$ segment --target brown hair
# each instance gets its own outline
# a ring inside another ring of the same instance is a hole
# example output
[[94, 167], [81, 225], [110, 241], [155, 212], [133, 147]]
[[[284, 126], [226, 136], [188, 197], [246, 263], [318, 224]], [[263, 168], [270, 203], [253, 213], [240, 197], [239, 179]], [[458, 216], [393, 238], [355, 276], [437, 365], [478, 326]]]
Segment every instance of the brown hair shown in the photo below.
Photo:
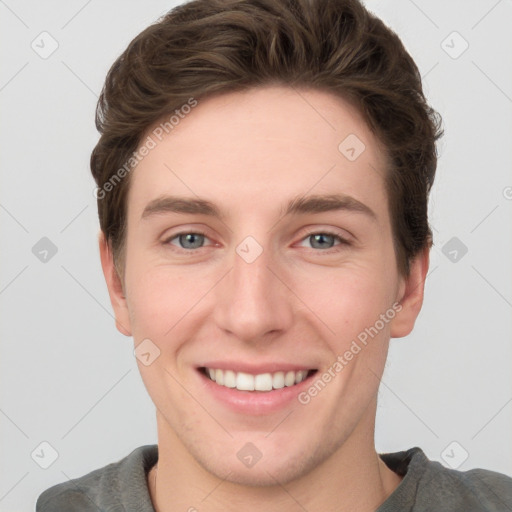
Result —
[[436, 141], [442, 134], [440, 117], [426, 102], [418, 69], [397, 35], [356, 0], [193, 0], [176, 7], [133, 39], [109, 70], [96, 110], [96, 124], [101, 136], [91, 155], [91, 170], [98, 187], [98, 209], [100, 226], [111, 246], [117, 268], [122, 272], [129, 177], [126, 164], [135, 153], [148, 129], [160, 120], [194, 99], [201, 100], [212, 95], [244, 90], [265, 85], [280, 85], [302, 88], [313, 88], [332, 93], [355, 104], [386, 150], [389, 163], [385, 178], [398, 268], [403, 275], [409, 274], [409, 260], [425, 247], [433, 245], [427, 215], [428, 197], [434, 178], [437, 162]]

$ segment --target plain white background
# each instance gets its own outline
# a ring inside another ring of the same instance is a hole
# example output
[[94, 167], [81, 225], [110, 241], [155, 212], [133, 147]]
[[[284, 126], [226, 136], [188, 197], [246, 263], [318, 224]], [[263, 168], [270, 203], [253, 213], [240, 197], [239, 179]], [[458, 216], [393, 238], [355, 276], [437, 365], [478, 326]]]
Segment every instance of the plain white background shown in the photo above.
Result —
[[[2, 240], [0, 276], [1, 340], [1, 454], [0, 511], [33, 510], [37, 496], [49, 486], [81, 476], [125, 456], [139, 445], [157, 443], [154, 409], [140, 378], [133, 353], [132, 340], [116, 332], [97, 250], [98, 220], [88, 157], [98, 138], [94, 125], [94, 108], [108, 68], [133, 37], [177, 2], [159, 0], [154, 2], [65, 0], [16, 2], [0, 0], [0, 45], [1, 159], [0, 217]], [[438, 172], [430, 203], [434, 240], [424, 306], [412, 335], [391, 342], [389, 361], [382, 380], [376, 430], [376, 446], [379, 453], [421, 446], [429, 458], [467, 470], [478, 466], [512, 475], [512, 340], [512, 221], [512, 186], [510, 141], [512, 137], [512, 31], [512, 4], [511, 0], [390, 1], [367, 0], [366, 4], [400, 35], [421, 70], [428, 99], [442, 115], [446, 134], [441, 144]], [[33, 248], [45, 236], [58, 251], [41, 262]], [[54, 449], [59, 455], [47, 469], [40, 467], [51, 463]], [[57, 43], [56, 51], [42, 58]]]

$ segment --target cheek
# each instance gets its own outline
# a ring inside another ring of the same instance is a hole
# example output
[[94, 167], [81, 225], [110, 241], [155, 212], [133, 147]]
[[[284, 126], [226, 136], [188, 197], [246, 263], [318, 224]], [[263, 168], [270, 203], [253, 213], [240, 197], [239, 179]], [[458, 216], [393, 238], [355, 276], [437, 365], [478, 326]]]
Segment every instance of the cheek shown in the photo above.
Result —
[[164, 265], [158, 265], [153, 267], [149, 266], [132, 273], [127, 283], [127, 297], [129, 297], [129, 307], [132, 318], [132, 327], [135, 338], [153, 337], [157, 340], [172, 337], [172, 331], [186, 316], [194, 314], [194, 309], [211, 287], [213, 277], [205, 275], [200, 271], [196, 270], [192, 272], [183, 268], [171, 268]]
[[378, 308], [384, 304], [393, 296], [392, 291], [395, 285], [395, 278], [392, 272], [378, 262], [352, 262], [339, 268], [333, 268], [324, 273], [312, 276], [309, 288], [311, 294], [315, 293], [315, 300], [329, 311], [338, 310], [364, 313], [370, 311], [374, 308]]
[[[368, 251], [359, 258], [348, 259], [337, 267], [307, 264], [290, 269], [282, 268], [283, 278], [293, 291], [288, 300], [296, 303], [297, 311], [302, 311], [297, 320], [306, 315], [325, 332], [326, 338], [337, 340], [349, 340], [370, 325], [391, 306], [396, 279], [392, 249], [387, 251], [380, 245], [378, 250]], [[174, 338], [172, 330], [188, 329], [187, 317], [200, 315], [204, 308], [216, 308], [205, 297], [223, 274], [223, 269], [209, 265], [168, 265], [155, 261], [142, 252], [134, 251], [127, 267], [126, 279], [127, 293], [134, 337], [136, 341], [147, 338], [169, 342], [169, 337]]]
[[[384, 267], [377, 264], [372, 266], [357, 266], [353, 265], [349, 268], [330, 269], [321, 276], [311, 276], [300, 284], [296, 281], [297, 294], [318, 319], [314, 322], [326, 333], [325, 339], [329, 341], [332, 351], [338, 353], [342, 351], [366, 329], [371, 328], [379, 319], [381, 314], [385, 314], [392, 306], [394, 299], [393, 291], [396, 285], [393, 272], [385, 271]], [[379, 322], [379, 336], [385, 336], [388, 328], [387, 322], [384, 326]]]

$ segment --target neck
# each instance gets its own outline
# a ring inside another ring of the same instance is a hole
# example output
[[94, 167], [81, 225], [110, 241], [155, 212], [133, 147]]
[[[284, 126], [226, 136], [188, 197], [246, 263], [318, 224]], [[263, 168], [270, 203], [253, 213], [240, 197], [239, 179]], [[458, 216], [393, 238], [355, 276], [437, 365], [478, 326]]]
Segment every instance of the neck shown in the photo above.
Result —
[[223, 481], [201, 467], [170, 429], [162, 422], [163, 418], [159, 417], [159, 460], [148, 476], [148, 485], [155, 512], [170, 512], [174, 510], [201, 510], [212, 512], [243, 510], [249, 512], [265, 510], [269, 512], [282, 512], [297, 510], [297, 503], [305, 510], [338, 510], [342, 512], [373, 512], [385, 501], [401, 482], [401, 477], [389, 469], [376, 453], [374, 446], [374, 419], [366, 429], [357, 427], [347, 440], [326, 460], [312, 471], [296, 480], [282, 485], [277, 481], [274, 486], [246, 486], [229, 481], [229, 475]]

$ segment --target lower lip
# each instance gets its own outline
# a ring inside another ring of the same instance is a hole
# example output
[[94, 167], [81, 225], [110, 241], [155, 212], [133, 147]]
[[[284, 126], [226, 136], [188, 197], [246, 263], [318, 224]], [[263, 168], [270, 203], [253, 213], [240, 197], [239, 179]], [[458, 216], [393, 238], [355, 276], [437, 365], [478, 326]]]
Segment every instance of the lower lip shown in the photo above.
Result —
[[314, 372], [301, 382], [295, 385], [269, 391], [241, 391], [235, 388], [230, 388], [218, 384], [209, 378], [199, 370], [197, 370], [205, 390], [217, 400], [226, 406], [232, 411], [243, 414], [258, 415], [270, 414], [281, 410], [295, 400], [298, 401], [297, 396], [309, 386], [316, 372]]

